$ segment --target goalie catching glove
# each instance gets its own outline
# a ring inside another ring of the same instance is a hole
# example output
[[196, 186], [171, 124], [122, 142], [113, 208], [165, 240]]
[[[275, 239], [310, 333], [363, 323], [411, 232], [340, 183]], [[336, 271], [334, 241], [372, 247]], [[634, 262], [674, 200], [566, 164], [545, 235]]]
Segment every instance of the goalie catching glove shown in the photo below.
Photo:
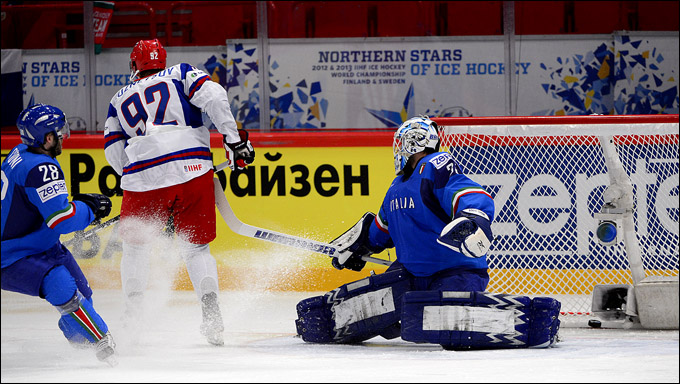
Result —
[[249, 135], [247, 131], [241, 129], [237, 131], [241, 140], [235, 143], [226, 143], [226, 136], [223, 135], [223, 146], [225, 150], [227, 163], [231, 170], [243, 170], [248, 165], [253, 163], [255, 156], [255, 152], [251, 143], [248, 139]]
[[468, 208], [461, 211], [455, 216], [453, 221], [444, 227], [437, 240], [438, 243], [464, 255], [471, 258], [478, 258], [487, 254], [493, 238], [491, 228], [491, 224], [487, 215], [482, 210]]
[[333, 267], [339, 270], [346, 268], [355, 271], [361, 271], [367, 262], [361, 258], [372, 254], [382, 252], [383, 249], [377, 249], [370, 246], [368, 239], [368, 234], [370, 226], [376, 215], [371, 212], [367, 212], [362, 217], [355, 225], [337, 238], [329, 243], [337, 248], [337, 257], [333, 257], [332, 262]]

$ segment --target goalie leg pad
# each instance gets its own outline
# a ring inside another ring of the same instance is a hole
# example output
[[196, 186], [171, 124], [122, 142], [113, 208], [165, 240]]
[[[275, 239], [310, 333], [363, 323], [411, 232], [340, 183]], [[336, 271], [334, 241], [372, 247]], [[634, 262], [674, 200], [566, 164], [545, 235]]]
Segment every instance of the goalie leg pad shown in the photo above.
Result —
[[395, 337], [394, 329], [400, 320], [401, 310], [401, 297], [412, 287], [411, 276], [401, 268], [378, 275], [370, 276], [361, 280], [344, 285], [324, 295], [303, 300], [297, 306], [298, 318], [296, 322], [297, 333], [307, 342], [320, 343], [358, 343], [382, 334], [389, 338]]
[[330, 310], [330, 305], [325, 304], [325, 296], [317, 296], [311, 298], [305, 299], [299, 302], [296, 307], [298, 317], [295, 322], [296, 326], [297, 334], [301, 336], [304, 341], [312, 343], [332, 343], [332, 313]]
[[537, 297], [532, 300], [531, 315], [531, 321], [529, 329], [529, 333], [528, 346], [535, 348], [543, 348], [548, 347], [554, 344], [558, 341], [558, 333], [560, 325], [559, 315], [561, 307], [561, 303], [554, 299], [546, 297]]
[[[550, 345], [551, 336], [555, 334], [559, 325], [559, 302], [549, 298], [541, 298], [537, 301], [525, 296], [520, 296], [482, 292], [436, 291], [421, 291], [404, 294], [402, 312], [402, 339], [412, 342], [441, 344], [445, 349], [475, 349], [540, 347]], [[549, 331], [542, 327], [546, 324], [557, 325], [555, 329], [548, 327]]]

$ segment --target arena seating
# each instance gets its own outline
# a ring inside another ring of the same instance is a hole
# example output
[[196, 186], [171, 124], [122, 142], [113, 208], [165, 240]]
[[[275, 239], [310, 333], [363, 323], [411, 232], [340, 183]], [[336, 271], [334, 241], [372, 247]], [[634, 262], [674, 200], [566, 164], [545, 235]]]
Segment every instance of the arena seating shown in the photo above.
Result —
[[[268, 34], [270, 38], [315, 38], [503, 35], [503, 1], [268, 1], [267, 5], [268, 13]], [[158, 37], [166, 46], [200, 46], [223, 45], [226, 39], [253, 39], [257, 37], [257, 1], [117, 1], [104, 48], [129, 47], [141, 38]], [[678, 1], [515, 1], [516, 35], [590, 34], [607, 34], [622, 30], [635, 31], [678, 31]], [[55, 48], [74, 48], [83, 46], [82, 1], [65, 2], [55, 1], [2, 1], [2, 48], [42, 49]]]

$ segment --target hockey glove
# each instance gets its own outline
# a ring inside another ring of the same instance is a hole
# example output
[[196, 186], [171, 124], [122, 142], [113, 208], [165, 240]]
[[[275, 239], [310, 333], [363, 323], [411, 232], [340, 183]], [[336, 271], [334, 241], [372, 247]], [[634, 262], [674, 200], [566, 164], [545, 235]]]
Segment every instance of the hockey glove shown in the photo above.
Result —
[[231, 170], [243, 170], [248, 165], [253, 163], [255, 155], [255, 152], [251, 143], [248, 138], [249, 135], [247, 131], [241, 129], [238, 131], [241, 141], [234, 143], [226, 143], [226, 136], [223, 135], [223, 146], [225, 150], [227, 163]]
[[367, 262], [361, 258], [382, 251], [371, 247], [368, 240], [368, 232], [371, 224], [376, 215], [371, 212], [367, 212], [363, 216], [356, 224], [340, 236], [329, 243], [337, 248], [339, 254], [331, 259], [333, 267], [339, 270], [346, 268], [355, 271], [361, 271]]
[[476, 209], [465, 209], [454, 216], [454, 220], [443, 228], [437, 240], [438, 243], [464, 255], [471, 258], [478, 258], [487, 254], [493, 238], [490, 222], [487, 215], [483, 211]]
[[77, 200], [82, 202], [86, 204], [93, 212], [95, 217], [95, 221], [105, 217], [109, 215], [111, 211], [112, 205], [111, 200], [107, 196], [100, 194], [95, 194], [91, 193], [89, 194], [77, 194], [73, 196], [72, 200], [76, 201]]

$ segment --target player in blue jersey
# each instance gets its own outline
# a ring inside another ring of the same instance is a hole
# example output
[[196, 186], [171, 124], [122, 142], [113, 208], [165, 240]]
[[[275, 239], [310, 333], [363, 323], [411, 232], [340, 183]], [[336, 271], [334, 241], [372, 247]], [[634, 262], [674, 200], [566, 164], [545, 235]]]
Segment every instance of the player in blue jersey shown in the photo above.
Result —
[[[232, 170], [241, 170], [253, 162], [255, 153], [245, 130], [239, 129], [232, 115], [226, 90], [203, 71], [187, 63], [182, 63], [166, 67], [167, 52], [157, 39], [138, 41], [130, 55], [131, 82], [112, 97], [105, 126], [105, 157], [120, 176], [123, 194], [119, 232], [122, 239], [121, 279], [126, 306], [127, 324], [139, 328], [143, 321], [144, 295], [149, 277], [150, 237], [139, 228], [150, 228], [154, 234], [160, 234], [166, 223], [172, 219], [181, 255], [202, 308], [203, 321], [199, 329], [212, 345], [223, 345], [224, 328], [218, 299], [219, 287], [216, 261], [210, 252], [209, 245], [216, 237], [215, 197], [213, 187], [213, 170], [209, 128], [212, 124], [222, 134], [227, 161]], [[211, 122], [203, 121], [204, 114]]]
[[408, 341], [436, 343], [448, 349], [548, 346], [554, 342], [558, 326], [559, 302], [548, 298], [532, 300], [527, 297], [487, 293], [486, 289], [489, 282], [487, 255], [493, 239], [491, 225], [494, 215], [494, 199], [483, 187], [462, 173], [457, 161], [448, 152], [438, 152], [440, 144], [438, 126], [425, 115], [406, 120], [394, 135], [393, 150], [396, 177], [390, 186], [377, 215], [368, 212], [351, 229], [330, 243], [338, 248], [338, 256], [331, 261], [336, 269], [362, 270], [366, 263], [362, 258], [389, 248], [396, 248], [396, 259], [384, 273], [344, 285], [324, 295], [304, 300], [298, 304], [297, 332], [305, 341], [319, 343], [357, 343], [379, 335], [389, 339], [399, 336]]
[[69, 129], [63, 112], [57, 107], [41, 104], [36, 104], [24, 110], [16, 121], [23, 142], [13, 148], [2, 163], [2, 224], [1, 288], [5, 290], [42, 298], [57, 308], [61, 315], [58, 325], [67, 339], [73, 344], [80, 346], [93, 346], [99, 359], [113, 365], [115, 361], [115, 346], [107, 325], [93, 307], [91, 290], [88, 282], [70, 251], [60, 243], [60, 235], [82, 230], [94, 221], [107, 216], [111, 209], [111, 202], [108, 197], [98, 194], [76, 194], [69, 202], [67, 187], [63, 172], [56, 158], [62, 151], [62, 140], [68, 137]]

